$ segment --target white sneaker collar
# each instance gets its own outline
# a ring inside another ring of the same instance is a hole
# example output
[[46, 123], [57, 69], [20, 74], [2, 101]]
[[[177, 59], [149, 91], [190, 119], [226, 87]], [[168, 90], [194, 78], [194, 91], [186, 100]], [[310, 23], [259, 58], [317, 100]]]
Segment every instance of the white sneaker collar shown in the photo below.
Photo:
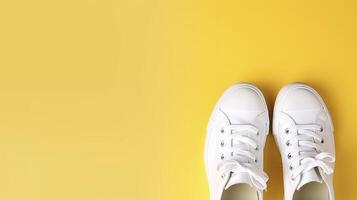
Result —
[[317, 182], [321, 183], [323, 182], [322, 178], [319, 173], [319, 171], [315, 168], [314, 168], [302, 174], [299, 182], [297, 186], [297, 190], [300, 190], [301, 187], [308, 183], [313, 182]]

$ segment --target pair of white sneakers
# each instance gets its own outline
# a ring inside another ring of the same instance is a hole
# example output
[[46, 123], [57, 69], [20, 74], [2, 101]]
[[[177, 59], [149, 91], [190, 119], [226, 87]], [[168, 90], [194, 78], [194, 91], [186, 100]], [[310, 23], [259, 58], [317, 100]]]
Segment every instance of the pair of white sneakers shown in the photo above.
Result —
[[[268, 176], [263, 170], [263, 151], [269, 130], [269, 116], [266, 103], [261, 91], [253, 85], [244, 83], [235, 85], [226, 90], [216, 105], [208, 124], [205, 151], [205, 165], [209, 183], [211, 200], [263, 200], [263, 192], [267, 187]], [[332, 120], [322, 99], [314, 89], [304, 84], [298, 83], [292, 83], [282, 88], [276, 99], [273, 116], [273, 133], [277, 145], [280, 151], [283, 165], [284, 189], [284, 200], [334, 200], [333, 179], [333, 173], [335, 158], [335, 151]]]

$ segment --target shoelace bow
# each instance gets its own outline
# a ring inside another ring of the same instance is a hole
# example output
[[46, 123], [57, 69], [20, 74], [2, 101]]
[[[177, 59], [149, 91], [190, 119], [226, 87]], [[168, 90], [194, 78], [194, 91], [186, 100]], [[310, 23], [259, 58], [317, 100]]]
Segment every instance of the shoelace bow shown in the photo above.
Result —
[[[306, 172], [318, 166], [325, 174], [329, 174], [333, 173], [333, 168], [329, 164], [335, 162], [335, 156], [328, 152], [321, 152], [322, 146], [314, 141], [317, 141], [322, 144], [324, 141], [322, 134], [322, 128], [318, 125], [313, 124], [311, 125], [296, 125], [290, 128], [296, 131], [296, 135], [292, 136], [293, 139], [298, 142], [299, 149], [295, 149], [295, 151], [291, 157], [293, 157], [293, 163], [299, 162], [299, 166], [292, 169], [291, 178], [294, 180], [301, 174]], [[313, 140], [310, 139], [313, 138]]]
[[[268, 177], [265, 172], [258, 168], [256, 164], [257, 160], [255, 154], [245, 149], [241, 148], [242, 144], [246, 144], [254, 149], [258, 150], [259, 146], [254, 140], [248, 137], [241, 134], [243, 130], [244, 131], [250, 132], [257, 135], [259, 130], [255, 127], [251, 125], [231, 125], [224, 127], [224, 133], [230, 134], [231, 139], [238, 142], [237, 146], [232, 143], [232, 146], [227, 150], [233, 152], [236, 157], [232, 157], [231, 159], [225, 160], [218, 166], [218, 170], [222, 177], [229, 175], [229, 174], [246, 173], [248, 174], [252, 183], [257, 189], [262, 190], [266, 189], [267, 185]], [[245, 159], [247, 162], [240, 161]], [[253, 160], [253, 163], [249, 162]]]

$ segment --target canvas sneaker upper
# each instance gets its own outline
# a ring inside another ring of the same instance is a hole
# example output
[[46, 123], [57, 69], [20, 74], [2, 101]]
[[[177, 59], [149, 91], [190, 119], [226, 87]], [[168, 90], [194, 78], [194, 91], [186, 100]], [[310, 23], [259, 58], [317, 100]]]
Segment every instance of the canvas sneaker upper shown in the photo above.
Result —
[[[206, 172], [208, 177], [210, 189], [210, 195], [212, 200], [221, 200], [225, 196], [231, 195], [229, 190], [246, 190], [246, 192], [234, 191], [237, 195], [247, 199], [262, 199], [262, 190], [266, 189], [266, 185], [268, 178], [263, 169], [263, 151], [267, 134], [269, 129], [268, 110], [262, 93], [255, 87], [249, 84], [238, 84], [227, 89], [219, 100], [214, 109], [208, 124], [205, 151]], [[248, 188], [238, 186], [239, 184], [248, 186]], [[247, 194], [252, 191], [254, 195]]]
[[273, 133], [281, 154], [283, 164], [284, 184], [284, 194], [285, 200], [313, 199], [318, 200], [333, 200], [334, 196], [333, 183], [332, 183], [335, 158], [335, 149], [333, 133], [333, 127], [331, 119], [327, 109], [322, 99], [316, 91], [307, 85], [298, 83], [294, 83], [286, 86], [280, 91], [276, 100], [275, 104], [273, 120]]

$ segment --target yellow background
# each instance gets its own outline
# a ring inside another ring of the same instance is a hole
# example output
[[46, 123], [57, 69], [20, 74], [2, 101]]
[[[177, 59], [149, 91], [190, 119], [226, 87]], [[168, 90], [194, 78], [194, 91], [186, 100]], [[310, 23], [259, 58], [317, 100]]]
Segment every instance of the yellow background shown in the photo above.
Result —
[[[326, 101], [334, 120], [337, 155], [335, 178], [336, 199], [354, 199], [356, 194], [357, 164], [356, 158], [357, 144], [357, 38], [357, 1], [337, 1], [315, 0], [298, 1], [174, 0], [59, 0], [55, 1], [43, 0], [0, 0], [0, 200], [78, 200], [118, 200], [187, 200], [208, 199], [208, 189], [203, 160], [203, 148], [206, 124], [214, 104], [226, 87], [236, 82], [247, 81], [255, 84], [263, 90], [271, 111], [277, 93], [284, 84], [294, 81], [306, 82], [316, 88]], [[265, 170], [270, 176], [265, 200], [283, 199], [281, 160], [273, 139], [270, 134], [265, 151]]]

